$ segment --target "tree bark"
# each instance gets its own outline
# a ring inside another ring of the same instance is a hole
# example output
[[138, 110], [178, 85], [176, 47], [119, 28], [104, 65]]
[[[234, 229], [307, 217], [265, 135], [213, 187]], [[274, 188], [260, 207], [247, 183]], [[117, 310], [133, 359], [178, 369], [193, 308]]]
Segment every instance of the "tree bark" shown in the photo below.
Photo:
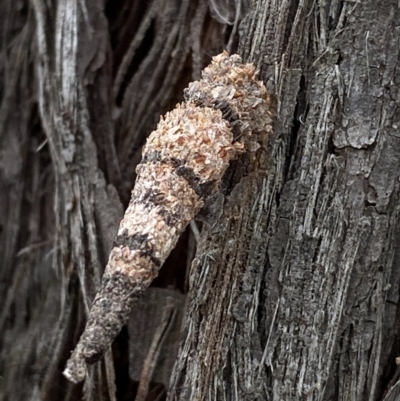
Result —
[[0, 400], [69, 400], [73, 399], [100, 400], [154, 399], [183, 400], [368, 400], [395, 401], [400, 395], [398, 378], [399, 292], [400, 271], [397, 261], [400, 153], [398, 104], [399, 6], [395, 0], [355, 2], [332, 0], [255, 0], [240, 25], [238, 51], [245, 61], [257, 64], [262, 79], [276, 98], [276, 117], [273, 136], [264, 139], [254, 158], [247, 155], [232, 165], [221, 188], [225, 196], [222, 212], [213, 225], [204, 224], [197, 245], [197, 252], [189, 272], [195, 242], [193, 231], [186, 233], [150, 292], [133, 312], [130, 323], [104, 361], [93, 366], [83, 387], [70, 385], [60, 374], [81, 332], [133, 183], [141, 147], [160, 116], [179, 101], [188, 82], [199, 78], [200, 70], [228, 44], [235, 51], [235, 28], [248, 2], [234, 2], [243, 6], [241, 11], [222, 1], [209, 2], [160, 0], [142, 2], [52, 1], [13, 2], [2, 0], [0, 14], [6, 16], [1, 36], [0, 183], [0, 293], [3, 301], [0, 313]]
[[397, 371], [395, 360], [397, 354], [399, 273], [396, 257], [398, 239], [399, 164], [397, 66], [399, 52], [398, 31], [394, 24], [400, 12], [396, 2], [377, 3], [323, 2], [274, 2], [258, 1], [255, 9], [242, 24], [240, 54], [259, 65], [265, 82], [271, 82], [278, 99], [278, 114], [268, 168], [256, 161], [251, 172], [237, 184], [216, 226], [203, 232], [191, 274], [191, 286], [184, 338], [174, 370], [169, 399], [174, 400], [267, 400], [394, 400], [398, 396]]

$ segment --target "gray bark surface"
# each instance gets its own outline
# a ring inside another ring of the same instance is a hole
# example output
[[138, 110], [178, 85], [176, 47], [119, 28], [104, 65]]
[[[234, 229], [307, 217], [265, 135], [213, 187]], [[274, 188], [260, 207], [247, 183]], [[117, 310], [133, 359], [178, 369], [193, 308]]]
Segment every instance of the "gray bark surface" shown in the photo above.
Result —
[[[400, 397], [399, 370], [394, 360], [399, 354], [399, 239], [398, 221], [400, 155], [399, 72], [399, 5], [397, 1], [277, 0], [241, 1], [241, 13], [225, 1], [153, 0], [145, 2], [50, 1], [38, 0], [16, 2], [1, 0], [0, 13], [2, 17], [0, 71], [0, 400], [164, 400], [254, 400], [395, 401]], [[189, 81], [198, 79], [201, 69], [227, 45], [234, 51], [236, 36], [230, 34], [247, 11], [240, 27], [239, 55], [257, 65], [264, 82], [276, 96], [277, 114], [274, 133], [254, 155], [234, 163], [224, 183], [225, 203], [215, 226], [203, 225], [194, 261], [188, 269], [196, 245], [192, 232], [185, 234], [154, 286], [137, 307], [129, 324], [103, 361], [93, 366], [84, 386], [72, 386], [60, 374], [81, 332], [133, 183], [142, 145], [162, 114], [176, 105]], [[179, 350], [176, 336], [182, 326]]]
[[397, 21], [399, 14], [398, 2], [275, 2], [267, 0], [257, 2], [256, 7], [241, 26], [241, 55], [258, 64], [265, 82], [270, 82], [278, 98], [278, 114], [268, 168], [263, 167], [264, 156], [250, 167], [250, 173], [238, 183], [225, 204], [224, 214], [214, 227], [203, 231], [191, 273], [188, 313], [184, 330], [185, 335], [172, 378], [169, 400], [393, 400], [398, 395], [395, 358], [398, 352], [398, 322], [399, 268], [397, 260], [400, 145], [398, 131], [398, 62], [399, 50]]

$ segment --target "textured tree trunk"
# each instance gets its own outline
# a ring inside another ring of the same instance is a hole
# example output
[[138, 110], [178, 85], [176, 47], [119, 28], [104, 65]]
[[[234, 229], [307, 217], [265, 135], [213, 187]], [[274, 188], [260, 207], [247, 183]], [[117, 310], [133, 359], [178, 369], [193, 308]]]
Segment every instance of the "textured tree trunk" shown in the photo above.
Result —
[[[0, 190], [0, 400], [158, 400], [365, 400], [396, 401], [400, 396], [399, 371], [394, 360], [398, 355], [400, 270], [397, 261], [400, 154], [398, 73], [400, 8], [397, 1], [265, 0], [236, 2], [179, 0], [123, 1], [20, 1], [0, 0], [1, 29]], [[133, 311], [130, 321], [102, 362], [92, 365], [84, 386], [71, 385], [60, 374], [83, 328], [134, 179], [141, 147], [163, 112], [174, 107], [189, 82], [199, 78], [201, 69], [226, 46], [259, 67], [261, 77], [276, 98], [276, 121], [273, 135], [262, 143], [259, 151], [232, 164], [223, 185], [224, 205], [211, 226], [205, 223], [199, 237], [195, 226], [183, 236], [155, 283]], [[236, 28], [242, 16], [237, 47]], [[190, 268], [196, 242], [198, 251]]]

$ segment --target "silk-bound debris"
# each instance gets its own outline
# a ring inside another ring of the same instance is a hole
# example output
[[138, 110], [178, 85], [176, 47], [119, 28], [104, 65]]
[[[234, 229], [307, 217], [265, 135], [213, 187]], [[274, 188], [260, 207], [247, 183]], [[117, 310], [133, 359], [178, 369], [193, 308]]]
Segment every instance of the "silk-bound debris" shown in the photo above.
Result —
[[270, 98], [264, 85], [257, 78], [255, 67], [251, 64], [243, 64], [239, 56], [223, 53], [213, 58], [212, 64], [203, 71], [202, 80], [191, 83], [185, 93], [186, 101], [161, 118], [156, 130], [151, 133], [143, 149], [142, 160], [137, 167], [137, 177], [130, 203], [121, 222], [104, 274], [101, 287], [94, 300], [86, 327], [63, 373], [70, 380], [77, 383], [84, 379], [87, 365], [100, 359], [127, 320], [134, 300], [149, 286], [175, 245], [181, 233], [200, 211], [206, 200], [218, 192], [220, 183], [230, 163], [239, 153], [257, 150], [257, 138], [271, 131]]

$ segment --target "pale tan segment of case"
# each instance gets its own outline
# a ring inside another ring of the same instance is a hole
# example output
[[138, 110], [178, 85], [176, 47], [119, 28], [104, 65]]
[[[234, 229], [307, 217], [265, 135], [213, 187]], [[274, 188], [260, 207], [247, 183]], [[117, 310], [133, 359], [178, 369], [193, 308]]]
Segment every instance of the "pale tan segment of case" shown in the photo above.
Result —
[[143, 155], [149, 152], [159, 151], [162, 160], [173, 158], [184, 161], [186, 167], [193, 170], [194, 174], [203, 182], [214, 181], [218, 183], [221, 179], [237, 150], [243, 148], [239, 143], [233, 144], [233, 136], [229, 125], [222, 117], [221, 112], [208, 107], [200, 108], [189, 102], [182, 104], [178, 104], [176, 109], [166, 114], [165, 118], [161, 118], [156, 131], [150, 135], [144, 148]]

